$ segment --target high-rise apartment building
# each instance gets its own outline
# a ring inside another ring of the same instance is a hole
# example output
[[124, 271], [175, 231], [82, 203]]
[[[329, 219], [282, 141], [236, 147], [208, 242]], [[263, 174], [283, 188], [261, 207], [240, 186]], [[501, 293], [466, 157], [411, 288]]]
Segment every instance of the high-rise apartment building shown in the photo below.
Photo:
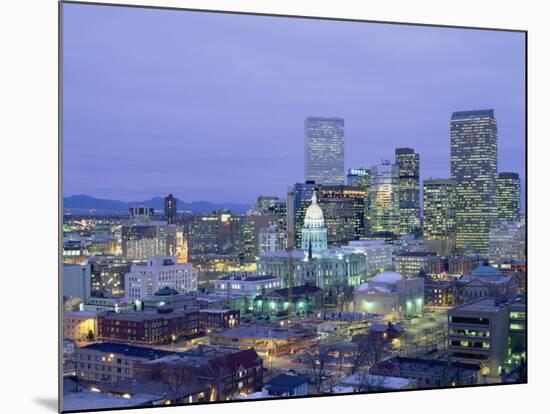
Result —
[[507, 221], [520, 221], [520, 189], [521, 187], [519, 175], [517, 173], [507, 172], [502, 172], [498, 174], [497, 185], [497, 202], [498, 220]]
[[399, 212], [400, 230], [401, 234], [405, 234], [412, 233], [420, 229], [420, 186], [419, 182], [420, 172], [420, 155], [410, 148], [397, 148], [395, 151], [395, 163], [398, 167], [399, 171], [399, 191], [398, 195], [399, 201]]
[[330, 185], [343, 185], [345, 178], [344, 155], [344, 119], [338, 118], [308, 117], [305, 121], [305, 181], [312, 180], [317, 184]]
[[456, 249], [466, 252], [487, 254], [489, 247], [489, 230], [492, 224], [497, 218], [497, 206], [496, 202], [497, 186], [497, 124], [493, 110], [476, 110], [472, 111], [453, 112], [450, 123], [451, 137], [451, 178], [456, 186]]
[[399, 212], [399, 169], [397, 165], [390, 163], [386, 161], [381, 164], [371, 167], [370, 203], [371, 221], [370, 230], [371, 234], [391, 232], [389, 233], [400, 234], [399, 223], [400, 225]]

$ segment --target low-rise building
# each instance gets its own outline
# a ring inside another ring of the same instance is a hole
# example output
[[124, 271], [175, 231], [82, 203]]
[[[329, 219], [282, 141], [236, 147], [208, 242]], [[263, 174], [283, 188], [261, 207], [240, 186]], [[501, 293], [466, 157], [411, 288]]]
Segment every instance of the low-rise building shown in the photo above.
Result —
[[460, 276], [453, 285], [453, 294], [455, 302], [459, 304], [466, 303], [483, 298], [511, 298], [515, 296], [518, 290], [518, 283], [513, 277], [507, 276], [497, 269], [488, 265], [483, 265], [474, 269], [470, 274]]
[[268, 396], [287, 397], [305, 396], [309, 394], [308, 389], [308, 378], [303, 376], [283, 374], [279, 374], [267, 382], [264, 386]]
[[199, 334], [199, 310], [179, 310], [166, 313], [161, 311], [153, 312], [136, 312], [112, 313], [98, 317], [98, 336], [100, 340], [112, 342], [120, 342], [136, 344], [168, 344], [173, 342], [180, 338], [190, 338]]
[[232, 309], [203, 309], [199, 311], [199, 326], [201, 331], [207, 333], [212, 330], [232, 328], [240, 324], [240, 311]]
[[509, 323], [509, 303], [491, 298], [486, 298], [464, 304], [448, 310], [448, 327], [449, 351], [453, 361], [479, 364], [483, 366], [485, 375], [496, 377], [500, 375], [506, 361], [508, 349]]
[[209, 401], [227, 401], [238, 395], [246, 395], [254, 393], [260, 390], [263, 384], [263, 361], [254, 349], [237, 349], [233, 347], [205, 346], [199, 346], [188, 351], [141, 363], [136, 365], [136, 374], [137, 378], [151, 379], [162, 375], [170, 382], [170, 378], [181, 379], [180, 383], [200, 385], [208, 389], [208, 394], [205, 398]]
[[391, 272], [387, 271], [379, 274], [373, 278], [368, 282], [361, 285], [354, 291], [354, 310], [385, 315], [393, 315], [397, 318], [405, 316], [419, 315], [423, 313], [424, 299], [424, 278], [406, 278], [402, 275], [396, 272]]
[[210, 342], [212, 345], [227, 346], [233, 346], [242, 349], [254, 348], [261, 356], [274, 356], [293, 352], [311, 345], [317, 336], [316, 331], [302, 326], [280, 327], [271, 324], [263, 325], [254, 324], [256, 325], [243, 325], [217, 333], [210, 334]]
[[414, 388], [415, 381], [407, 378], [379, 375], [375, 375], [361, 372], [346, 377], [341, 380], [334, 386], [327, 390], [327, 392], [332, 394], [349, 393], [356, 393], [378, 391], [394, 391]]
[[92, 341], [96, 339], [98, 334], [98, 318], [99, 312], [89, 311], [77, 311], [75, 312], [64, 312], [63, 317], [63, 337], [75, 341]]
[[436, 253], [430, 252], [422, 252], [417, 251], [413, 252], [405, 252], [394, 256], [394, 265], [395, 271], [406, 276], [418, 276], [421, 271], [427, 274], [434, 274], [438, 275], [444, 271], [444, 262]]
[[121, 344], [105, 342], [106, 343], [97, 343], [78, 348], [75, 353], [76, 372], [79, 380], [94, 382], [116, 382], [134, 378], [135, 374], [134, 370], [137, 363], [145, 362], [173, 354], [172, 352], [161, 350]]
[[414, 382], [412, 388], [428, 388], [479, 384], [482, 380], [481, 365], [474, 363], [450, 362], [449, 361], [402, 357], [396, 356], [375, 365], [370, 369], [370, 374], [376, 375], [406, 378]]
[[[279, 289], [270, 292], [256, 297], [254, 301], [254, 313], [261, 315], [281, 315], [286, 314], [290, 303], [292, 313], [298, 315], [303, 315], [312, 312], [323, 304], [324, 291], [315, 286], [296, 286], [291, 289], [287, 288]], [[291, 290], [291, 298], [289, 303], [289, 290]]]
[[238, 294], [241, 293], [254, 297], [265, 292], [282, 288], [282, 282], [280, 277], [269, 275], [250, 275], [245, 273], [239, 274], [232, 273], [223, 277], [216, 281], [215, 286], [215, 291], [222, 293], [227, 293], [228, 289], [232, 293]]
[[363, 254], [365, 261], [365, 270], [367, 275], [375, 274], [391, 268], [393, 264], [393, 246], [383, 240], [356, 240], [352, 241], [349, 241], [348, 245], [341, 248], [345, 250]]

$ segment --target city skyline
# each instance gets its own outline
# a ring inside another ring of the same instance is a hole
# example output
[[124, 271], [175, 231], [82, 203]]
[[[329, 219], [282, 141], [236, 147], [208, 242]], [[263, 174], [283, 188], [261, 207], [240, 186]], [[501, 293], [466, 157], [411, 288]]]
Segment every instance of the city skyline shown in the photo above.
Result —
[[[253, 203], [259, 194], [284, 196], [289, 186], [303, 180], [303, 121], [309, 116], [341, 117], [345, 120], [346, 168], [370, 167], [392, 157], [395, 147], [412, 147], [421, 157], [421, 179], [449, 177], [450, 118], [453, 111], [494, 108], [499, 127], [498, 171], [518, 172], [522, 181], [522, 204], [524, 199], [524, 139], [524, 93], [523, 36], [518, 33], [473, 31], [349, 22], [345, 34], [332, 30], [337, 22], [284, 19], [185, 13], [168, 13], [163, 11], [67, 5], [65, 13], [72, 17], [66, 27], [65, 62], [64, 195], [82, 194], [131, 201], [172, 193], [180, 199]], [[207, 46], [196, 51], [196, 45], [185, 44], [197, 68], [175, 54], [178, 39], [190, 37], [184, 34], [200, 35]], [[213, 62], [231, 53], [231, 63], [221, 73], [229, 76], [213, 76]], [[225, 28], [227, 50], [215, 54], [217, 34]], [[327, 41], [342, 47], [333, 58], [326, 60], [323, 47]], [[300, 38], [286, 49], [280, 49], [285, 37], [299, 34]], [[162, 67], [139, 56], [150, 53], [164, 62]], [[197, 182], [184, 179], [201, 171], [209, 171]], [[257, 69], [252, 73], [242, 63], [252, 58]], [[267, 39], [268, 27], [276, 31], [278, 42]], [[113, 66], [104, 72], [98, 64], [106, 60]], [[124, 36], [110, 37], [122, 27], [126, 29]], [[256, 49], [260, 41], [266, 42], [266, 52]], [[238, 97], [235, 88], [242, 88], [248, 93]], [[146, 23], [148, 29], [142, 34], [135, 31]], [[422, 88], [422, 102], [413, 100]], [[395, 69], [405, 63], [411, 71]], [[366, 39], [366, 45], [357, 44], [356, 38]], [[201, 26], [208, 23], [209, 34], [201, 30]], [[92, 30], [100, 22], [102, 33]], [[216, 102], [206, 109], [201, 103]], [[330, 102], [321, 98], [330, 93]], [[269, 67], [280, 69], [280, 75]]]

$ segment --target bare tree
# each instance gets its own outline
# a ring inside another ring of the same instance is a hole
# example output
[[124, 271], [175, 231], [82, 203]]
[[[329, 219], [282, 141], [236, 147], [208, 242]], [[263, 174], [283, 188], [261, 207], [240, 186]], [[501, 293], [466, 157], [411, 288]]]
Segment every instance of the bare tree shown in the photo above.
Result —
[[324, 388], [323, 386], [325, 382], [330, 375], [330, 371], [328, 369], [328, 365], [331, 361], [332, 358], [329, 354], [328, 348], [323, 347], [319, 347], [318, 353], [309, 352], [305, 354], [305, 360], [309, 367], [311, 371], [312, 375], [313, 383], [318, 394], [321, 394]]
[[189, 386], [196, 385], [196, 375], [186, 366], [176, 361], [170, 362], [162, 362], [156, 363], [151, 371], [150, 376], [152, 380], [158, 381], [164, 384], [167, 390], [167, 398], [177, 403], [185, 387]]
[[361, 370], [356, 374], [357, 382], [357, 392], [367, 392], [378, 391], [382, 389], [385, 381], [385, 379], [383, 376], [375, 375], [370, 375], [368, 370]]
[[368, 369], [374, 365], [379, 362], [382, 357], [383, 353], [383, 343], [378, 341], [374, 341], [367, 338], [363, 338], [356, 343], [357, 347], [353, 355], [353, 358], [351, 364], [351, 374], [355, 374], [361, 368], [366, 368]]

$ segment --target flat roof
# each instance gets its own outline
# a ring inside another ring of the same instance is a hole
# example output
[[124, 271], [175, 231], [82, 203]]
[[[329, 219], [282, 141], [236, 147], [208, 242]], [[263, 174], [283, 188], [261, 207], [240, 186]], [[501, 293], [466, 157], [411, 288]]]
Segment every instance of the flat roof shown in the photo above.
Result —
[[92, 350], [107, 353], [120, 354], [132, 357], [152, 359], [176, 354], [174, 352], [151, 348], [108, 342], [103, 343], [96, 343], [79, 348], [77, 350]]

